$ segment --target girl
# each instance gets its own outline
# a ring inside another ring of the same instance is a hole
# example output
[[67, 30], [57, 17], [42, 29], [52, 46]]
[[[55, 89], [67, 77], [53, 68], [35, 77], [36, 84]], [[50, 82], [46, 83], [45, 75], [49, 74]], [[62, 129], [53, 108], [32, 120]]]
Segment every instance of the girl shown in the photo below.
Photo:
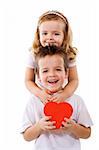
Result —
[[[78, 85], [78, 78], [76, 66], [75, 62], [76, 52], [76, 48], [72, 47], [72, 34], [70, 26], [68, 21], [66, 17], [61, 13], [57, 11], [47, 11], [49, 12], [45, 12], [39, 19], [35, 36], [31, 52], [28, 59], [28, 65], [26, 69], [25, 78], [25, 83], [28, 90], [36, 96], [38, 96], [41, 100], [44, 104], [45, 103], [48, 101], [52, 101], [61, 102], [65, 100], [73, 94], [76, 89]], [[36, 83], [35, 80], [35, 71], [34, 73], [35, 65], [35, 59], [34, 54], [37, 54], [39, 51], [39, 47], [42, 46], [44, 47], [48, 45], [54, 45], [58, 47], [62, 47], [61, 46], [64, 48], [67, 55], [68, 65], [68, 82], [67, 84], [57, 95], [53, 96], [52, 95], [48, 90], [44, 90], [41, 84], [39, 79], [36, 79]]]

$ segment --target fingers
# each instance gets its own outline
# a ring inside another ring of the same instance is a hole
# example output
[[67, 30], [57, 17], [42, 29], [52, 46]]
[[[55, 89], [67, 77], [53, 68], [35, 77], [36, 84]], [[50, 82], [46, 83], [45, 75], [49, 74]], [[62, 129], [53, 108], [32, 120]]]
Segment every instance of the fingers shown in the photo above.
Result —
[[62, 92], [61, 92], [59, 93], [58, 93], [54, 95], [51, 96], [53, 97], [49, 97], [51, 98], [47, 100], [55, 102], [59, 103], [64, 101], [65, 100], [62, 94]]
[[60, 103], [58, 102], [63, 102], [64, 100], [63, 93], [62, 95], [63, 90], [59, 91], [57, 94], [53, 95], [53, 93], [51, 93], [48, 89], [44, 89], [43, 92], [43, 99], [42, 100], [45, 105], [47, 102], [55, 102]]
[[62, 125], [66, 128], [68, 128], [74, 125], [75, 124], [73, 120], [66, 118], [64, 118], [64, 122], [63, 120]]
[[59, 97], [55, 97], [57, 96], [50, 98], [49, 101], [55, 102], [59, 103], [65, 101], [63, 100]]
[[63, 89], [58, 92], [57, 94], [53, 95], [53, 94], [50, 90], [46, 89], [43, 89], [42, 92], [42, 99], [41, 99], [44, 104], [46, 104], [46, 103], [51, 101], [59, 103], [59, 102], [63, 102], [65, 99], [63, 93]]
[[51, 117], [52, 116], [45, 116], [42, 120], [43, 124], [41, 125], [43, 130], [46, 130], [44, 131], [54, 129], [57, 127], [53, 124], [55, 124], [55, 121], [50, 121]]
[[64, 101], [64, 98], [60, 97], [60, 95], [54, 95], [56, 96], [51, 95], [47, 96], [49, 95], [45, 96], [46, 97], [42, 99], [44, 100], [42, 100], [45, 105], [47, 102], [55, 102], [59, 103]]
[[46, 128], [48, 130], [55, 129], [56, 127], [55, 125], [54, 127], [55, 121], [51, 121], [53, 122], [49, 121], [47, 122], [46, 123], [45, 129]]
[[45, 89], [45, 92], [48, 94], [52, 95], [51, 91], [50, 91], [47, 89]]
[[40, 97], [42, 102], [45, 104], [50, 101], [50, 99], [52, 96], [50, 92], [51, 91], [46, 90], [48, 89], [43, 89], [42, 92], [42, 96]]
[[53, 116], [45, 116], [44, 119], [45, 121], [49, 121], [52, 117]]

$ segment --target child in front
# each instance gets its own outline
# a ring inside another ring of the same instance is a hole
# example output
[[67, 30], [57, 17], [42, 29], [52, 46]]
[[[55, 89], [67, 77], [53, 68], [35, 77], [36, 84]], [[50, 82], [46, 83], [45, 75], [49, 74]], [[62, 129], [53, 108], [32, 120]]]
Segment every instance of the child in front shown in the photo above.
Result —
[[[27, 141], [31, 141], [35, 139], [35, 150], [81, 150], [80, 142], [80, 138], [86, 139], [86, 138], [90, 137], [91, 133], [91, 128], [92, 124], [93, 124], [87, 109], [81, 97], [76, 95], [73, 95], [66, 100], [69, 104], [71, 104], [73, 109], [73, 113], [70, 119], [64, 118], [61, 128], [57, 129], [56, 129], [55, 125], [55, 121], [50, 121], [51, 117], [52, 116], [45, 116], [44, 113], [43, 108], [44, 110], [44, 105], [41, 101], [41, 99], [36, 96], [33, 95], [29, 101], [27, 105], [24, 113], [22, 126], [21, 131], [25, 140]], [[46, 47], [41, 47], [40, 51], [39, 52], [36, 56], [36, 72], [39, 79], [42, 84], [44, 90], [49, 90], [52, 94], [53, 92], [52, 96], [56, 95], [58, 93], [57, 92], [61, 91], [63, 87], [64, 81], [67, 77], [67, 65], [66, 54], [63, 49], [62, 47], [58, 48], [54, 46], [50, 46]]]

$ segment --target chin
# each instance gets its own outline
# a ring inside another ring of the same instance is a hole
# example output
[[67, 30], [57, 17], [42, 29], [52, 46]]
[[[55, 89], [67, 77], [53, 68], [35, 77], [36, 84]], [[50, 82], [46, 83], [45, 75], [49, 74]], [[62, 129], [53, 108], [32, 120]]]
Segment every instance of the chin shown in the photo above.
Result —
[[61, 89], [49, 89], [51, 93], [55, 93], [59, 91]]
[[57, 90], [50, 90], [51, 93], [55, 93], [59, 91]]

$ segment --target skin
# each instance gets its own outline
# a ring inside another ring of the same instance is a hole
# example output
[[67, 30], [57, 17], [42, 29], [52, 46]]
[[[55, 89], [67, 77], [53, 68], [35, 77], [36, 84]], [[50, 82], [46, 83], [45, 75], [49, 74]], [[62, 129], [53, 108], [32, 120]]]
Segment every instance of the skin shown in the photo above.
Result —
[[61, 90], [62, 88], [63, 82], [64, 84], [64, 80], [66, 77], [66, 72], [65, 72], [63, 59], [58, 55], [54, 55], [52, 56], [46, 56], [45, 58], [41, 58], [39, 61], [39, 75], [42, 85], [52, 93], [54, 93]]
[[39, 28], [40, 34], [40, 41], [41, 45], [45, 47], [47, 45], [55, 45], [59, 47], [62, 45], [64, 37], [64, 31], [63, 33], [65, 25], [63, 22], [62, 22], [58, 20], [57, 21], [53, 20], [55, 21], [47, 21], [42, 23]]
[[[49, 90], [53, 93], [55, 93], [59, 92], [62, 88], [63, 83], [67, 76], [67, 72], [65, 70], [64, 66], [64, 62], [61, 56], [57, 55], [52, 55], [54, 56], [46, 56], [43, 58], [39, 59], [38, 63], [39, 69], [39, 73], [38, 75], [40, 79], [42, 84], [43, 84], [45, 88]], [[54, 122], [55, 124], [54, 120], [53, 122], [50, 121], [51, 117], [52, 116], [45, 116], [36, 123], [28, 128], [27, 128], [23, 134], [23, 136], [26, 141], [30, 141], [35, 139], [39, 137], [42, 133], [50, 131], [51, 132], [60, 132], [60, 130], [63, 130], [67, 133], [65, 134], [71, 133], [77, 138], [87, 138], [89, 137], [91, 133], [91, 129], [79, 124], [75, 122], [71, 119], [69, 119], [65, 118], [64, 122], [62, 122], [63, 127], [60, 129], [55, 129]], [[57, 57], [57, 62], [56, 60]]]
[[[34, 81], [34, 77], [35, 73], [34, 74], [34, 69], [32, 69], [28, 67], [26, 68], [25, 77], [25, 83], [28, 90], [36, 96], [40, 98], [43, 103], [46, 103], [48, 100], [56, 102], [61, 102], [65, 100], [73, 94], [78, 85], [78, 80], [77, 69], [75, 65], [74, 67], [70, 67], [69, 70], [68, 82], [67, 86], [63, 89], [56, 95], [52, 97], [49, 91], [47, 89], [47, 91], [38, 87]], [[64, 22], [63, 22], [59, 20], [53, 20], [49, 21], [45, 21], [40, 24], [39, 29], [40, 38], [40, 42], [42, 46], [51, 45], [61, 46], [63, 42], [64, 36], [64, 29], [65, 25]]]

